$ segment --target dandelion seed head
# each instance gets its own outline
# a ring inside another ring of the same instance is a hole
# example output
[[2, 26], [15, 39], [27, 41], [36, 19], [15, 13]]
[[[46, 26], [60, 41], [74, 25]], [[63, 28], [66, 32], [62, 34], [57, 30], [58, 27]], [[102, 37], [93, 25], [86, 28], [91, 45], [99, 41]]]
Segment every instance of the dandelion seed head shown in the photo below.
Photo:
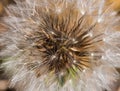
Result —
[[[112, 11], [108, 8], [106, 8], [104, 0], [43, 0], [36, 0], [34, 1], [30, 0], [26, 0], [18, 1], [20, 0], [15, 0], [17, 5], [8, 6], [7, 10], [8, 16], [4, 18], [4, 22], [8, 30], [4, 34], [0, 34], [1, 40], [0, 38], [0, 43], [6, 47], [1, 50], [0, 55], [2, 59], [6, 61], [3, 65], [6, 69], [6, 73], [7, 72], [11, 73], [11, 86], [15, 87], [19, 91], [40, 91], [38, 90], [47, 91], [100, 91], [104, 89], [110, 90], [111, 83], [115, 82], [119, 75], [113, 67], [119, 67], [120, 63], [119, 61], [120, 57], [119, 45], [120, 33], [116, 33], [114, 27], [118, 21]], [[109, 33], [110, 37], [106, 35], [108, 29], [113, 32]]]

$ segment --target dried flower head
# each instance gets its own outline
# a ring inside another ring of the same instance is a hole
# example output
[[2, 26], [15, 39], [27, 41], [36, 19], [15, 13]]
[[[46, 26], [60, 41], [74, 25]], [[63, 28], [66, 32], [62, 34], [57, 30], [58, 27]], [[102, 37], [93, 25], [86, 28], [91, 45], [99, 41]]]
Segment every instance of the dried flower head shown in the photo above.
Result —
[[110, 7], [105, 6], [105, 0], [33, 0], [16, 0], [16, 5], [12, 5], [8, 7], [7, 12], [9, 16], [4, 18], [4, 23], [8, 29], [8, 31], [1, 35], [0, 43], [5, 47], [1, 50], [0, 55], [2, 59], [6, 61], [3, 65], [11, 77], [11, 86], [15, 87], [19, 91], [80, 91], [101, 91], [105, 89], [110, 90], [113, 85], [116, 81], [119, 76], [114, 67], [120, 67], [120, 45], [119, 41], [120, 37], [120, 32], [116, 30], [118, 26], [119, 19]]

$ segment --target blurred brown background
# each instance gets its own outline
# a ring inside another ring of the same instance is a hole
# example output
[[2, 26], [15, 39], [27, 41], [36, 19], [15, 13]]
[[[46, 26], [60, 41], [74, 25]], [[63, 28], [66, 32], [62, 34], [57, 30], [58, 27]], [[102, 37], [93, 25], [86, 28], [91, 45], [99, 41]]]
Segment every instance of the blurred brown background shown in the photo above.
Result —
[[[0, 91], [15, 91], [13, 88], [9, 88], [8, 86], [9, 80], [7, 76], [5, 75], [4, 74], [4, 70], [0, 68]], [[6, 16], [5, 10], [5, 6], [6, 8], [9, 4], [13, 4], [15, 2], [12, 0], [0, 0], [0, 21], [1, 23], [1, 18], [4, 16]], [[4, 29], [5, 31], [5, 27], [0, 24], [0, 33], [4, 32], [3, 31]], [[0, 65], [2, 62], [2, 60], [0, 60]], [[2, 47], [0, 44], [0, 49], [1, 51], [1, 47]], [[2, 31], [1, 31], [1, 30], [2, 30]]]

